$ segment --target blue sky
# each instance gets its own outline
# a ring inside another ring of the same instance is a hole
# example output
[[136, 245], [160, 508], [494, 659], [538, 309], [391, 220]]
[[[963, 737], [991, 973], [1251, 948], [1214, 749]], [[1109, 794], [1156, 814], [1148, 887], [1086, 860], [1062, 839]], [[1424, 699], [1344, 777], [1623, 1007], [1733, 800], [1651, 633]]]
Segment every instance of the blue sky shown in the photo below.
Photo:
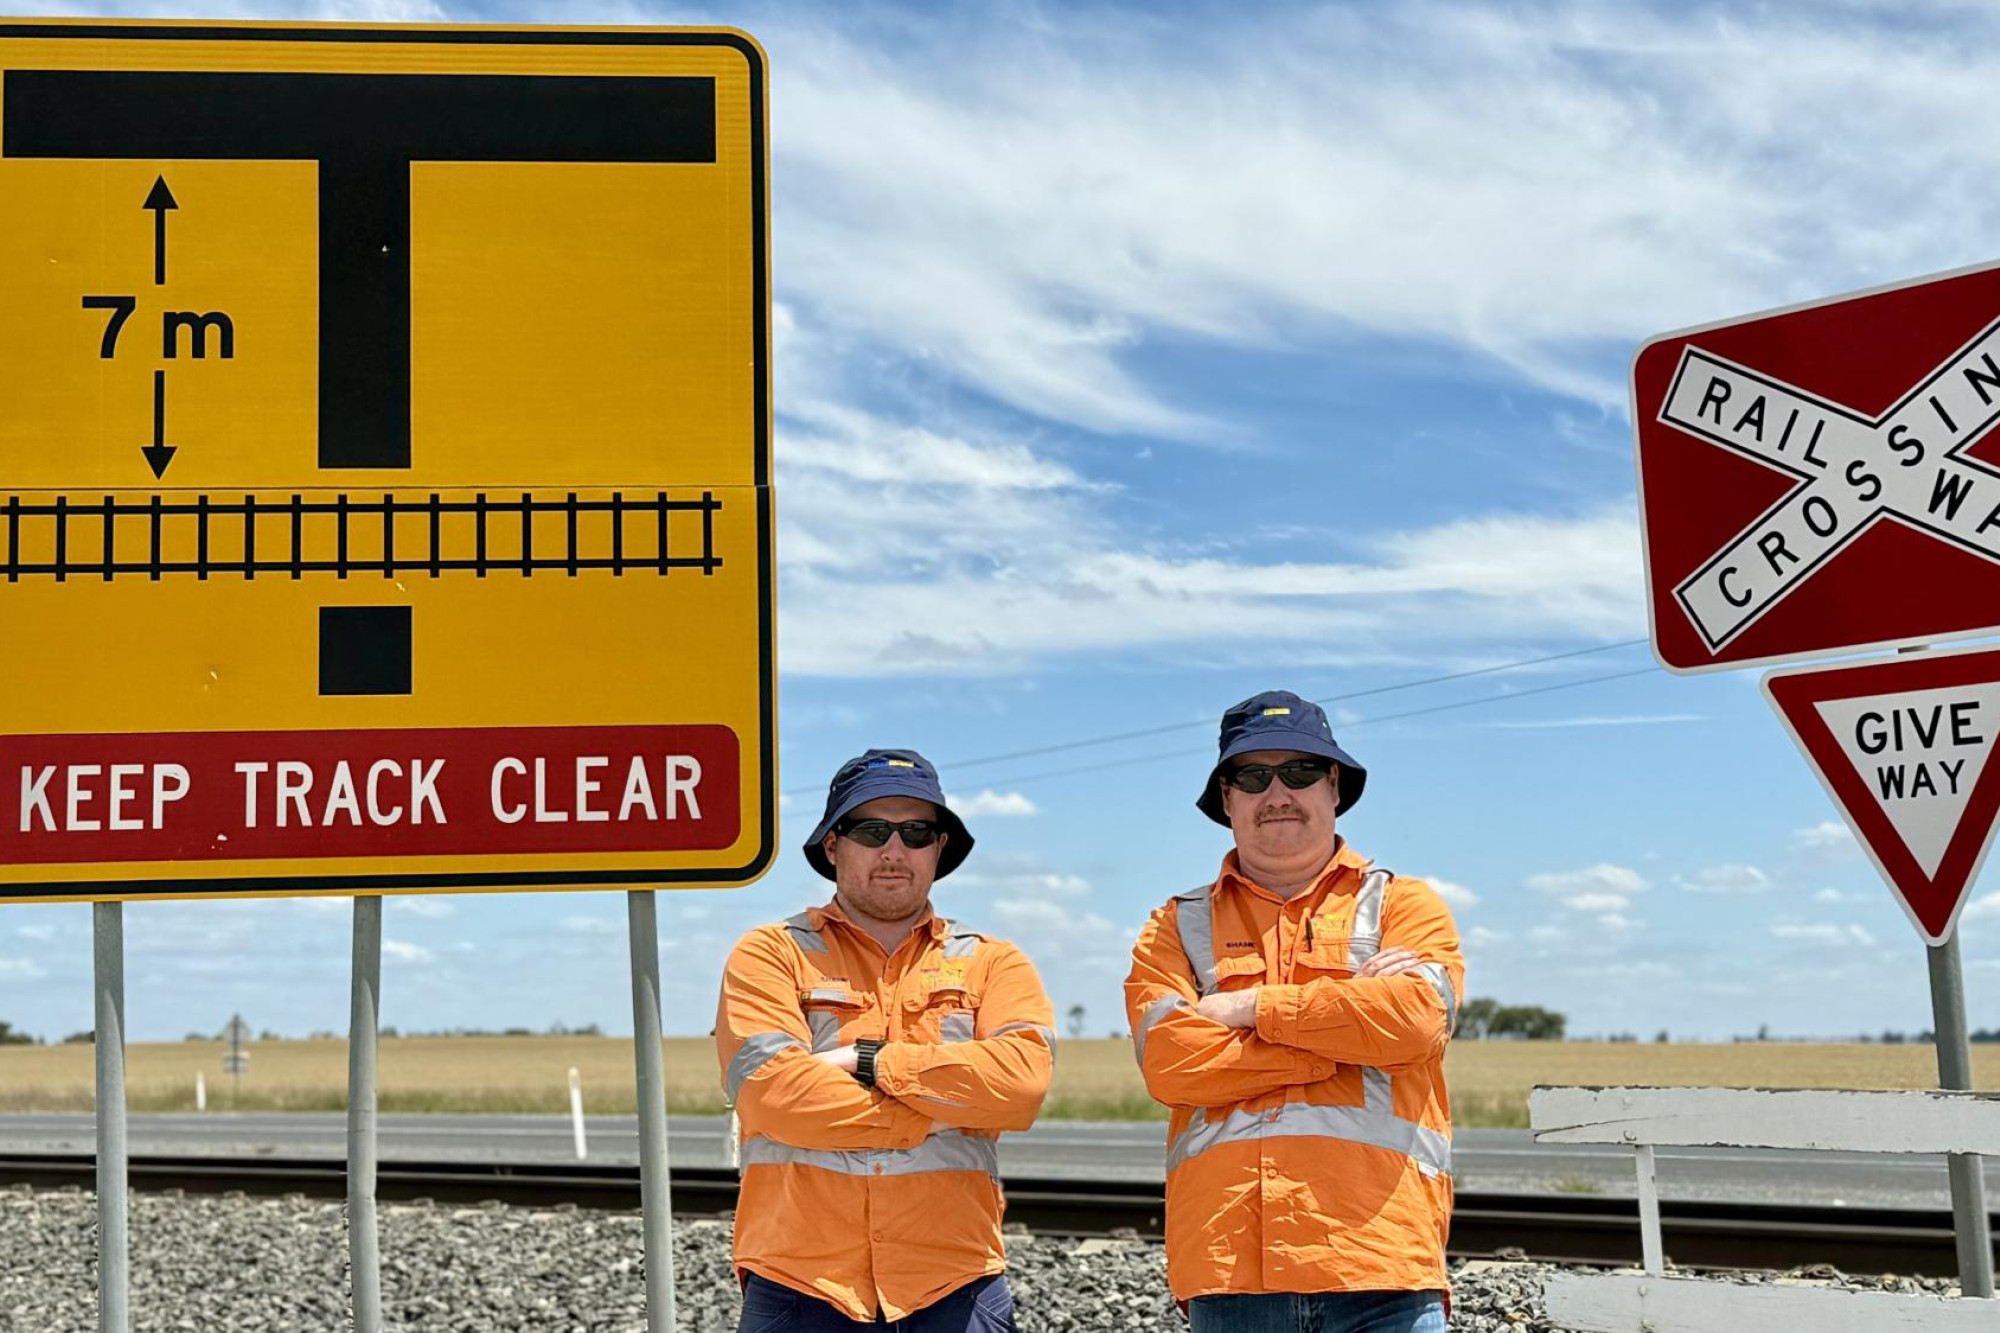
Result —
[[[181, 15], [408, 21], [734, 23], [760, 38], [772, 64], [784, 844], [804, 838], [832, 768], [868, 745], [914, 745], [937, 761], [980, 841], [972, 861], [937, 892], [939, 909], [1023, 944], [1063, 1010], [1081, 1003], [1094, 1033], [1122, 1025], [1118, 996], [1131, 936], [1154, 905], [1213, 874], [1227, 837], [1192, 809], [1223, 706], [1265, 687], [1330, 698], [1563, 653], [1534, 666], [1329, 703], [1340, 737], [1372, 771], [1368, 794], [1341, 829], [1382, 864], [1441, 882], [1464, 932], [1472, 992], [1563, 1009], [1576, 1032], [1839, 1034], [1929, 1025], [1922, 947], [1756, 690], [1756, 672], [1677, 678], [1653, 667], [1646, 636], [1624, 368], [1651, 333], [1995, 258], [1983, 224], [2000, 204], [2000, 17], [1980, 5], [1822, 5], [1364, 4], [1316, 6], [451, 4], [192, 4]], [[630, 1031], [621, 894], [392, 899], [381, 1013], [402, 1029], [591, 1022]], [[348, 904], [307, 900], [128, 907], [130, 1033], [139, 1040], [219, 1028], [231, 1012], [286, 1033], [345, 1029]], [[706, 1032], [722, 958], [739, 931], [825, 897], [795, 849], [755, 888], [661, 896], [667, 1031]], [[0, 914], [0, 1018], [51, 1036], [90, 1025], [88, 908], [38, 905]], [[1973, 1025], [2000, 1026], [2000, 892], [1987, 890], [1962, 919]], [[1175, 723], [1164, 735], [997, 762], [990, 757]], [[146, 6], [15, 3], [24, 14], [146, 15]]]

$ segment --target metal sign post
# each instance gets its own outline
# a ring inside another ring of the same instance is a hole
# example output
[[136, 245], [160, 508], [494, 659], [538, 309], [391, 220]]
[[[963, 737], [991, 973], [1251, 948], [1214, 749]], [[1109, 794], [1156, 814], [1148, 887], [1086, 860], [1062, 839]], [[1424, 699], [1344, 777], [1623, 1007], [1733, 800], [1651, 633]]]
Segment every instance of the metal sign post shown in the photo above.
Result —
[[669, 1333], [675, 1326], [673, 1262], [671, 1243], [671, 1191], [662, 1042], [656, 907], [652, 891], [635, 890], [627, 893], [635, 1035], [635, 1055], [647, 1305], [648, 1333]]
[[376, 1208], [377, 1122], [377, 1048], [382, 928], [382, 901], [380, 897], [355, 897], [354, 904], [348, 1112], [347, 1116], [348, 1216], [352, 1307], [355, 1333], [380, 1333], [382, 1326], [379, 1253]]
[[95, 1007], [94, 1047], [96, 1080], [95, 1113], [97, 1143], [96, 1182], [97, 1186], [99, 1333], [129, 1333], [129, 1297], [127, 1171], [127, 1132], [124, 1051], [124, 979], [122, 903], [113, 901], [93, 904]]
[[[1927, 949], [1940, 1088], [1969, 1091], [1974, 1088], [1958, 936], [1954, 932], [1948, 939]], [[1950, 1154], [1948, 1164], [1962, 1295], [1972, 1297], [1993, 1298], [1995, 1287], [1992, 1241], [1981, 1157], [1968, 1154]]]

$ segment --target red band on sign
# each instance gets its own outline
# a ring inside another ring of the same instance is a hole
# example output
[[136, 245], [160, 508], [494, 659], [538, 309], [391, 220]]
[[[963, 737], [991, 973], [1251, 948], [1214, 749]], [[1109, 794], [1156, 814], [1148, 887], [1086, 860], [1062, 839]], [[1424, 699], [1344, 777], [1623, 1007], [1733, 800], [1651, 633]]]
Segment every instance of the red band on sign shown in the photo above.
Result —
[[721, 725], [25, 736], [0, 737], [0, 861], [19, 864], [709, 850], [732, 846], [740, 830], [740, 760], [736, 733]]

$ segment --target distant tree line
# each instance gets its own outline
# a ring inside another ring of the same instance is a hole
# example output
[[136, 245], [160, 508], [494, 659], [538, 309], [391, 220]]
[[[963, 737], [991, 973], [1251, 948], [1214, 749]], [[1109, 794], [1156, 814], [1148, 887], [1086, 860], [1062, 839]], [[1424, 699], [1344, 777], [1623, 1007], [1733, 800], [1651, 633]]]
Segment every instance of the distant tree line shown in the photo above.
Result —
[[[601, 1027], [596, 1022], [573, 1026], [557, 1020], [540, 1034], [525, 1026], [513, 1026], [498, 1030], [464, 1027], [402, 1032], [396, 1026], [386, 1025], [379, 1029], [379, 1036], [386, 1038], [413, 1037], [443, 1037], [454, 1038], [487, 1037], [566, 1036], [597, 1037], [602, 1035]], [[182, 1040], [189, 1042], [209, 1042], [226, 1040], [225, 1033], [190, 1032]], [[317, 1030], [308, 1034], [307, 1040], [343, 1040], [346, 1034], [327, 1030]], [[255, 1040], [263, 1042], [287, 1041], [285, 1034], [266, 1029], [259, 1032]]]
[[1466, 1002], [1459, 1011], [1458, 1036], [1479, 1039], [1561, 1040], [1565, 1037], [1567, 1020], [1564, 1014], [1540, 1006], [1524, 1005], [1505, 1005], [1491, 998], [1479, 997]]

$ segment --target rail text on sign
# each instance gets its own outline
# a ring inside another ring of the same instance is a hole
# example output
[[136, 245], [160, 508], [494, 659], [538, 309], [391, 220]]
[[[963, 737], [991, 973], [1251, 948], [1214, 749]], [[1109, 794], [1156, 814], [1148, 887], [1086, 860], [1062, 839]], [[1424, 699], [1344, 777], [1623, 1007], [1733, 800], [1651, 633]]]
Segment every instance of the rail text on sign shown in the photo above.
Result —
[[1887, 413], [1873, 419], [1690, 346], [1658, 415], [1661, 421], [1799, 478], [1799, 484], [1680, 584], [1673, 594], [1712, 650], [1727, 644], [1879, 518], [1892, 517], [1978, 555], [2000, 563], [2000, 473], [1962, 452], [2000, 420], [2000, 322], [1995, 322], [1915, 385]]
[[726, 726], [662, 726], [280, 733], [259, 732], [0, 738], [0, 809], [13, 817], [0, 824], [0, 858], [22, 864], [127, 862], [189, 856], [234, 860], [395, 850], [418, 856], [480, 849], [519, 852], [684, 850], [728, 847], [740, 832], [738, 739]]

